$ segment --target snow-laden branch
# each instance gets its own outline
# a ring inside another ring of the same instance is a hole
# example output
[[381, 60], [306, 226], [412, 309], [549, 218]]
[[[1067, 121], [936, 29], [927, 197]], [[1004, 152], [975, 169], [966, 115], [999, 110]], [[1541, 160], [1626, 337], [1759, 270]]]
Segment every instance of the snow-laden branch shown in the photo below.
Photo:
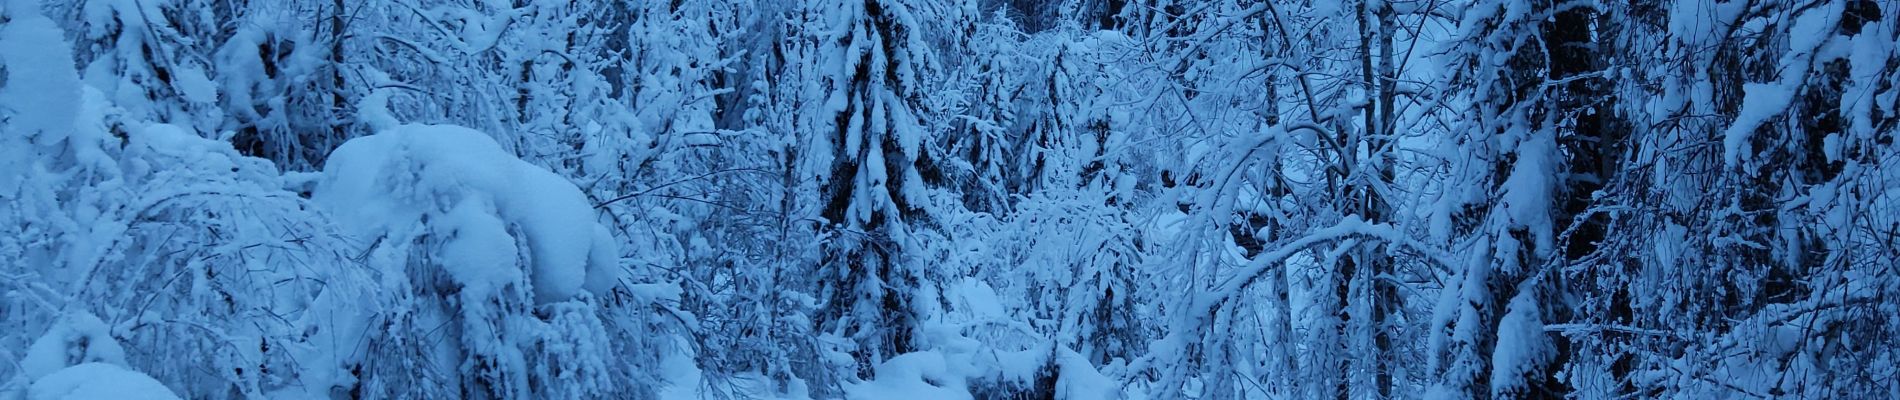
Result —
[[[1218, 307], [1237, 296], [1260, 278], [1282, 266], [1287, 259], [1314, 246], [1343, 241], [1371, 240], [1409, 249], [1442, 267], [1449, 268], [1456, 265], [1449, 253], [1411, 237], [1393, 225], [1384, 223], [1371, 223], [1356, 215], [1349, 215], [1333, 225], [1313, 230], [1296, 239], [1284, 242], [1275, 249], [1258, 254], [1245, 265], [1215, 285], [1190, 293], [1185, 307], [1173, 311], [1177, 316], [1164, 337], [1156, 342], [1149, 355], [1131, 366], [1131, 370], [1139, 370], [1156, 357], [1186, 357], [1186, 340], [1202, 331]], [[1173, 371], [1164, 380], [1184, 378], [1181, 371]]]
[[1195, 298], [1185, 315], [1197, 326], [1213, 309], [1241, 292], [1265, 274], [1278, 267], [1288, 258], [1312, 246], [1350, 238], [1364, 238], [1377, 240], [1416, 251], [1435, 263], [1448, 268], [1455, 264], [1446, 252], [1416, 240], [1389, 224], [1368, 222], [1356, 215], [1352, 215], [1331, 226], [1318, 229], [1268, 252], [1257, 255], [1237, 272]]

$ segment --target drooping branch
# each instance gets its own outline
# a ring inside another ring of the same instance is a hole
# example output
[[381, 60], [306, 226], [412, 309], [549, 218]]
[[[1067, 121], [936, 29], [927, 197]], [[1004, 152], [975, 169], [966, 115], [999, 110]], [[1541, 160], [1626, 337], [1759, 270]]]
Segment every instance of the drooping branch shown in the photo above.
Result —
[[[1457, 266], [1449, 253], [1411, 237], [1390, 224], [1368, 222], [1356, 215], [1352, 215], [1331, 226], [1314, 230], [1303, 236], [1288, 242], [1271, 251], [1260, 253], [1235, 273], [1214, 287], [1200, 293], [1183, 315], [1198, 321], [1203, 319], [1217, 307], [1237, 295], [1275, 267], [1282, 265], [1285, 260], [1313, 246], [1350, 238], [1375, 240], [1416, 251], [1432, 262], [1446, 268]], [[1180, 326], [1175, 328], [1198, 328], [1199, 322], [1191, 322], [1192, 327]]]

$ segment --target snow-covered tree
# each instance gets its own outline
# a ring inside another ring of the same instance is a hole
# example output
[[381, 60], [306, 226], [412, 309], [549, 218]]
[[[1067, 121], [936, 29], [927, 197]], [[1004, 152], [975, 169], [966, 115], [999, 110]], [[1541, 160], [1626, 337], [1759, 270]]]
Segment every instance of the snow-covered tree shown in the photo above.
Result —
[[149, 396], [160, 398], [1157, 398], [1895, 398], [1900, 201], [1900, 7], [1873, 0], [1750, 1], [1370, 0], [802, 0], [796, 1], [342, 0], [0, 0], [0, 327], [0, 399]]
[[924, 175], [939, 156], [925, 145], [932, 142], [924, 96], [931, 86], [925, 79], [938, 71], [935, 56], [922, 37], [928, 9], [905, 1], [820, 1], [802, 5], [800, 11], [814, 15], [798, 34], [814, 36], [814, 58], [794, 62], [817, 73], [802, 76], [818, 97], [803, 110], [802, 132], [798, 132], [797, 175], [813, 185], [825, 228], [823, 257], [814, 272], [819, 278], [819, 296], [824, 305], [816, 322], [822, 332], [849, 340], [848, 345], [837, 350], [852, 354], [861, 372], [895, 355], [914, 350], [922, 304], [918, 304], [928, 271], [917, 262], [912, 233], [929, 228], [932, 213], [922, 207], [930, 202]]
[[[1616, 88], [1616, 97], [1634, 100], [1616, 109], [1633, 122], [1623, 143], [1626, 162], [1614, 167], [1596, 211], [1611, 216], [1602, 242], [1580, 265], [1593, 285], [1574, 331], [1581, 339], [1576, 366], [1579, 391], [1588, 395], [1834, 397], [1893, 390], [1870, 376], [1888, 372], [1896, 333], [1893, 322], [1873, 310], [1894, 288], [1887, 280], [1858, 278], [1893, 269], [1891, 251], [1865, 245], [1893, 235], [1888, 218], [1892, 148], [1894, 105], [1896, 7], [1867, 1], [1829, 1], [1806, 5], [1685, 2], [1669, 6], [1611, 3], [1604, 18], [1621, 28], [1612, 54], [1632, 60], [1626, 68], [1612, 70], [1616, 79], [1641, 83]], [[1663, 58], [1643, 54], [1661, 48]]]

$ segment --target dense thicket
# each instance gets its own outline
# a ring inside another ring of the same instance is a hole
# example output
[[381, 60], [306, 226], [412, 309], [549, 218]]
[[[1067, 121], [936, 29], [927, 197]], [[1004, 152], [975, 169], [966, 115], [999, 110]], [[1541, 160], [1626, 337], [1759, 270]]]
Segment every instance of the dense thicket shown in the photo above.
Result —
[[0, 28], [0, 327], [0, 400], [170, 391], [184, 398], [1559, 398], [1900, 398], [1900, 30], [1900, 6], [1873, 0], [1733, 1], [1389, 0], [1004, 0], [596, 1], [558, 0], [4, 0]]

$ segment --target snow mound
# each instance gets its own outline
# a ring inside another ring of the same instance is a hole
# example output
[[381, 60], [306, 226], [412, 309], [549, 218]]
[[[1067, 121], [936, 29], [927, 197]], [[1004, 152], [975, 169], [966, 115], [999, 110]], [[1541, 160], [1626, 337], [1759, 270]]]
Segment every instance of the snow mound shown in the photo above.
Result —
[[[107, 326], [99, 317], [80, 311], [64, 314], [38, 339], [27, 350], [25, 357], [19, 361], [23, 374], [15, 382], [33, 382], [26, 388], [25, 400], [106, 399], [148, 400], [153, 399], [179, 399], [174, 393], [152, 377], [125, 368], [125, 350], [109, 332]], [[18, 398], [19, 392], [0, 391], [0, 398]]]
[[486, 291], [520, 279], [519, 259], [526, 262], [537, 303], [567, 300], [584, 290], [602, 292], [614, 286], [620, 278], [616, 268], [618, 249], [605, 229], [597, 224], [594, 208], [582, 192], [564, 178], [514, 157], [486, 135], [468, 128], [440, 125], [402, 125], [344, 143], [330, 155], [312, 199], [330, 211], [341, 224], [363, 238], [406, 237], [426, 228], [443, 240], [443, 267], [465, 290]]
[[53, 374], [69, 366], [88, 363], [102, 363], [125, 364], [125, 350], [109, 333], [106, 324], [91, 313], [75, 312], [63, 316], [29, 347], [20, 365], [27, 379], [34, 380]]
[[1059, 349], [1055, 360], [1060, 369], [1056, 386], [1055, 397], [1059, 399], [1080, 400], [1113, 400], [1122, 398], [1121, 385], [1111, 378], [1103, 374], [1082, 355], [1068, 349]]
[[29, 389], [27, 400], [81, 400], [104, 399], [131, 400], [174, 400], [179, 398], [162, 384], [147, 375], [107, 363], [91, 362], [62, 369], [37, 380]]
[[969, 392], [965, 376], [953, 367], [961, 361], [937, 351], [920, 351], [897, 356], [876, 367], [876, 379], [857, 384], [847, 386], [847, 398], [867, 400], [884, 399], [940, 400], [967, 400], [973, 398]]

